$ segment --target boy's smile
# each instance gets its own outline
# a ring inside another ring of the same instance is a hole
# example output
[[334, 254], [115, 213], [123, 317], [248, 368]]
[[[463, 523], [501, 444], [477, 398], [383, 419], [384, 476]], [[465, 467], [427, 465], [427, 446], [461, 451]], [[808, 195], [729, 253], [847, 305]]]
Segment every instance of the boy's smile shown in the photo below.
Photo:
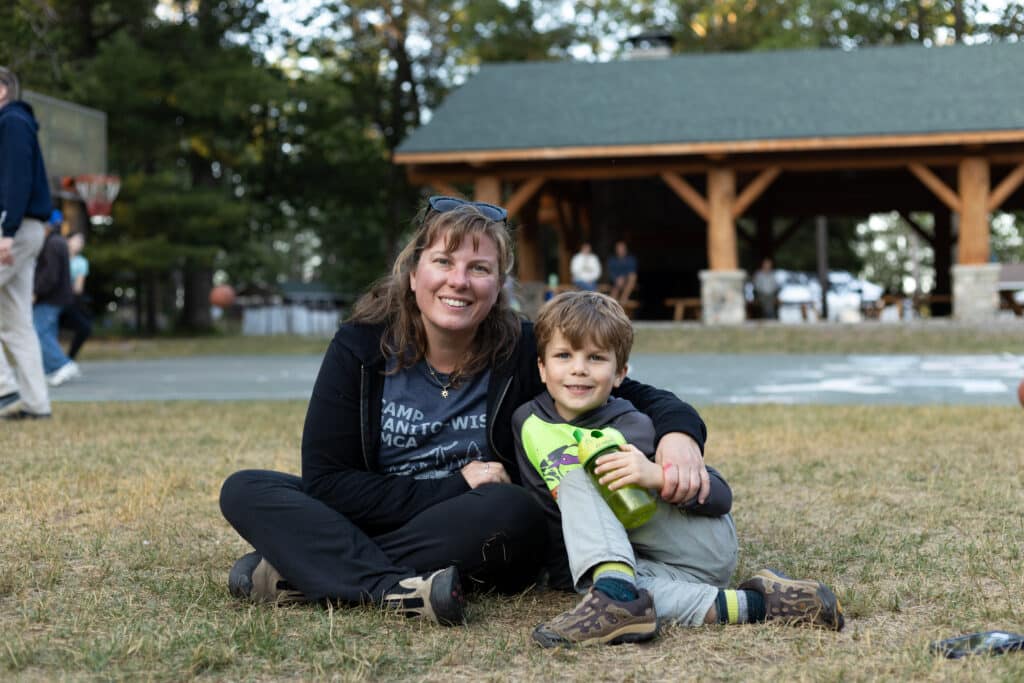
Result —
[[604, 404], [607, 400], [613, 388], [619, 386], [627, 373], [625, 368], [618, 368], [614, 351], [597, 347], [589, 340], [579, 349], [573, 348], [560, 331], [556, 330], [546, 349], [544, 357], [538, 360], [540, 375], [554, 401], [557, 412], [564, 419], [571, 420]]

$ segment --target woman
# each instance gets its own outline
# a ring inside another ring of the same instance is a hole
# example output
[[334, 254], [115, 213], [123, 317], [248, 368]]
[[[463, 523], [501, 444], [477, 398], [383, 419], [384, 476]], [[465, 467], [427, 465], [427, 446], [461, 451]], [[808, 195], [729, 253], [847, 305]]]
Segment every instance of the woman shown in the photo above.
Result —
[[[478, 587], [518, 592], [535, 581], [547, 541], [542, 511], [518, 484], [510, 416], [518, 406], [541, 391], [532, 326], [511, 313], [504, 284], [512, 268], [512, 247], [506, 226], [507, 212], [500, 206], [433, 196], [418, 218], [418, 230], [396, 260], [392, 273], [358, 301], [350, 320], [339, 329], [325, 355], [308, 408], [302, 442], [302, 477], [263, 471], [240, 471], [227, 479], [221, 491], [221, 512], [255, 550], [235, 563], [228, 580], [232, 594], [269, 602], [330, 600], [349, 603], [373, 603], [448, 625], [464, 622], [461, 575]], [[696, 412], [670, 394], [627, 380], [618, 393], [651, 416], [659, 430], [659, 455], [671, 473], [663, 495], [677, 500], [705, 490], [706, 473], [699, 459], [705, 428]]]

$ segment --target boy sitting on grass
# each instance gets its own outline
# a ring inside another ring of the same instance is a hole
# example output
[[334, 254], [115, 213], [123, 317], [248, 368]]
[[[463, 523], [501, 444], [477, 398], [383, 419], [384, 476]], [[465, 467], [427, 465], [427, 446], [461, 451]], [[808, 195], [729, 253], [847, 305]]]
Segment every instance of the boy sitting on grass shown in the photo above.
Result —
[[774, 619], [841, 630], [844, 622], [839, 601], [828, 587], [815, 580], [795, 580], [764, 568], [733, 590], [726, 589], [737, 562], [738, 544], [731, 511], [732, 490], [718, 472], [708, 466], [711, 488], [703, 504], [694, 499], [676, 507], [659, 498], [653, 518], [638, 529], [626, 530], [603, 499], [595, 483], [578, 462], [574, 433], [578, 428], [620, 432], [626, 443], [619, 452], [600, 456], [595, 473], [613, 490], [631, 484], [660, 492], [663, 485], [663, 469], [647, 456], [655, 452], [655, 431], [650, 419], [627, 401], [609, 396], [625, 377], [633, 338], [631, 322], [615, 299], [593, 292], [565, 292], [543, 305], [535, 324], [539, 371], [548, 390], [517, 410], [512, 420], [523, 483], [539, 497], [555, 527], [550, 534], [554, 553], [548, 563], [551, 582], [558, 585], [560, 574], [570, 573], [574, 589], [586, 595], [576, 607], [535, 628], [533, 638], [543, 646], [645, 641], [656, 636], [658, 616], [684, 625], [757, 622]]

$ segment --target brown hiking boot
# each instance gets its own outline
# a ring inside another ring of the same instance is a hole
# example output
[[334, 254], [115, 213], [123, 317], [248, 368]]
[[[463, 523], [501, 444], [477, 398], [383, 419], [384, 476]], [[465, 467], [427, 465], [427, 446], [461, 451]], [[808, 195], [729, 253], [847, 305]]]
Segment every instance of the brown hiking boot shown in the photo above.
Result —
[[384, 595], [382, 603], [385, 609], [395, 611], [410, 617], [423, 617], [445, 626], [461, 625], [465, 623], [464, 607], [465, 601], [458, 570], [455, 565], [423, 576], [414, 576], [402, 580]]
[[845, 623], [840, 602], [831, 589], [821, 582], [813, 580], [796, 580], [769, 569], [762, 569], [738, 586], [739, 590], [751, 590], [759, 593], [764, 597], [767, 620], [781, 620], [796, 624], [805, 623], [838, 631], [842, 630]]
[[251, 599], [256, 602], [282, 605], [308, 602], [305, 596], [290, 585], [274, 567], [257, 553], [251, 552], [236, 561], [229, 574], [229, 591], [235, 597]]
[[544, 647], [602, 644], [613, 644], [648, 641], [657, 635], [657, 621], [652, 597], [646, 590], [640, 589], [638, 599], [627, 602], [616, 601], [592, 587], [576, 607], [535, 628], [532, 638]]

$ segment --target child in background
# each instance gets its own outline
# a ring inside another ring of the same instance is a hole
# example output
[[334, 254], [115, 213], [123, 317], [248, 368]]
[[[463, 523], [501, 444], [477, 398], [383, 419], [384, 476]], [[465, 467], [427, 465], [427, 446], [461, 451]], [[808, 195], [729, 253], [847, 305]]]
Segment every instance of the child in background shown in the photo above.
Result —
[[569, 573], [574, 589], [586, 595], [576, 607], [537, 627], [532, 637], [543, 646], [644, 641], [656, 636], [658, 617], [686, 625], [753, 622], [777, 619], [840, 630], [843, 626], [841, 607], [831, 589], [816, 580], [793, 580], [765, 568], [733, 590], [726, 589], [737, 562], [738, 544], [731, 514], [732, 492], [723, 477], [709, 466], [711, 490], [703, 504], [694, 499], [677, 507], [659, 499], [654, 517], [641, 527], [627, 531], [608, 507], [590, 476], [579, 464], [573, 432], [578, 428], [618, 431], [627, 442], [619, 452], [600, 457], [595, 472], [613, 490], [632, 484], [659, 491], [663, 484], [663, 469], [647, 456], [655, 452], [655, 430], [649, 418], [623, 399], [611, 398], [611, 391], [625, 379], [633, 335], [632, 326], [621, 306], [608, 296], [591, 292], [566, 292], [543, 306], [535, 324], [539, 369], [547, 390], [517, 410], [512, 421], [523, 482], [543, 502], [553, 526], [550, 541], [554, 553], [548, 564], [552, 584], [559, 584], [560, 574]]

